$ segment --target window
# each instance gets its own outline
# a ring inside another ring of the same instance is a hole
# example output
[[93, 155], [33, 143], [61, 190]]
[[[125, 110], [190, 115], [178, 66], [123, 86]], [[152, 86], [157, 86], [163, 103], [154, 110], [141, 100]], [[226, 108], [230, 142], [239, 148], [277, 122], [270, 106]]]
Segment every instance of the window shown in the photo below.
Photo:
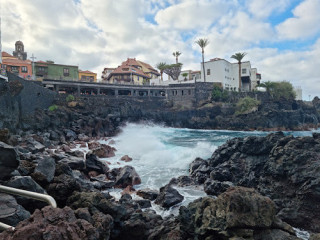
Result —
[[45, 69], [47, 68], [43, 67], [38, 67], [38, 71], [41, 72], [45, 72]]
[[242, 68], [242, 74], [246, 74], [248, 72], [245, 70], [248, 70], [244, 68], [243, 70]]
[[210, 69], [207, 69], [207, 75], [210, 75]]
[[26, 73], [28, 72], [28, 70], [26, 66], [22, 66], [21, 68], [21, 72]]
[[17, 66], [11, 66], [11, 71], [14, 72], [19, 72], [19, 70]]
[[64, 68], [63, 71], [63, 75], [65, 76], [69, 76], [69, 68]]

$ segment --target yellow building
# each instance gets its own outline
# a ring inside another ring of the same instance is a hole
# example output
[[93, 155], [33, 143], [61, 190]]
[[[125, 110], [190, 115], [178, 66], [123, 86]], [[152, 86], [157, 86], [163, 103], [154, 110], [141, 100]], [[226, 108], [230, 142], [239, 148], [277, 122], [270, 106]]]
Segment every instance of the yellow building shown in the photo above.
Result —
[[157, 70], [153, 68], [148, 64], [138, 61], [134, 58], [129, 58], [124, 62], [123, 62], [121, 66], [118, 67], [108, 75], [107, 80], [107, 82], [111, 83], [130, 84], [134, 84], [141, 85], [148, 84], [150, 83], [150, 79], [155, 78], [160, 75]]
[[79, 70], [79, 79], [80, 81], [93, 82], [97, 82], [97, 73], [96, 73], [86, 70], [87, 71], [83, 71]]

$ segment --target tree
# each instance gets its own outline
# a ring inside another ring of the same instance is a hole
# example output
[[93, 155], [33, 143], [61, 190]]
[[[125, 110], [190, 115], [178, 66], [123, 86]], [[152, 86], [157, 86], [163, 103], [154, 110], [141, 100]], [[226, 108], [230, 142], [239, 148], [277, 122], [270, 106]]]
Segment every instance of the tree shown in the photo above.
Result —
[[163, 72], [167, 64], [165, 62], [161, 62], [157, 64], [156, 67], [160, 70], [161, 80], [162, 82], [163, 80]]
[[182, 53], [178, 51], [174, 52], [173, 51], [173, 56], [177, 57], [176, 58], [176, 64], [178, 64], [178, 58]]
[[177, 64], [166, 65], [164, 68], [164, 73], [165, 73], [171, 77], [172, 77], [173, 80], [178, 80], [178, 78], [181, 72], [182, 65], [181, 63], [177, 63]]
[[218, 102], [218, 101], [222, 102], [226, 102], [224, 101], [228, 100], [228, 92], [224, 90], [223, 89], [222, 87], [215, 84], [214, 84], [211, 98], [213, 99], [211, 100]]
[[274, 87], [275, 83], [274, 85], [275, 82], [267, 81], [268, 82], [263, 82], [258, 85], [258, 87], [264, 87], [268, 93], [270, 93]]
[[241, 62], [244, 57], [247, 53], [243, 52], [243, 53], [238, 52], [240, 53], [236, 53], [230, 57], [236, 59], [238, 61], [239, 69], [239, 91], [241, 91], [242, 84], [241, 83]]
[[263, 87], [267, 89], [266, 90], [270, 95], [273, 99], [278, 100], [284, 99], [287, 100], [294, 100], [296, 96], [296, 94], [292, 85], [292, 84], [287, 81], [278, 82], [274, 82], [268, 81], [260, 84], [259, 87]]
[[183, 76], [185, 81], [187, 80], [188, 73], [183, 73], [182, 76]]
[[204, 63], [204, 48], [209, 44], [209, 40], [205, 38], [201, 39], [203, 38], [198, 39], [195, 43], [197, 43], [200, 47], [202, 50], [202, 64], [203, 68], [204, 82], [206, 82], [206, 77]]

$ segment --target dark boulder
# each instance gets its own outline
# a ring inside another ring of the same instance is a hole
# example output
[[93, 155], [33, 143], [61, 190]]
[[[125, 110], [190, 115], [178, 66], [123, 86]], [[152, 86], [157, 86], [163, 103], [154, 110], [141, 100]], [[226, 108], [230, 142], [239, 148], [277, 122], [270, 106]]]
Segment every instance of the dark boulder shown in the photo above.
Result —
[[19, 164], [19, 157], [17, 151], [14, 147], [11, 146], [6, 144], [7, 143], [0, 142], [0, 172], [1, 172], [0, 176], [0, 180], [4, 180], [10, 178], [12, 172], [18, 168]]
[[[29, 191], [44, 194], [46, 194], [46, 191], [37, 183], [29, 176], [17, 176], [12, 178], [5, 184], [9, 187], [11, 187], [15, 188]], [[33, 213], [34, 209], [41, 208], [47, 205], [46, 203], [40, 201], [27, 198], [18, 196], [16, 196], [17, 202], [30, 212]]]
[[68, 164], [71, 169], [76, 170], [84, 170], [86, 166], [85, 167], [85, 162], [83, 158], [80, 157], [68, 156], [67, 157], [62, 159], [62, 160], [59, 161], [59, 163], [64, 163]]
[[100, 174], [104, 174], [108, 172], [109, 168], [107, 164], [102, 161], [100, 161], [96, 155], [92, 154], [88, 154], [87, 153], [85, 162], [86, 170], [87, 172], [91, 171], [95, 171]]
[[8, 225], [15, 226], [21, 221], [26, 219], [30, 217], [30, 213], [23, 208], [22, 206], [17, 203], [15, 198], [13, 196], [2, 193], [0, 193], [0, 222], [4, 223]]
[[33, 179], [40, 183], [49, 183], [53, 180], [55, 172], [56, 165], [54, 159], [49, 157], [45, 157], [45, 158], [39, 160], [38, 163], [38, 164], [31, 175]]
[[121, 168], [119, 174], [116, 178], [115, 182], [115, 186], [119, 187], [120, 188], [125, 188], [128, 186], [133, 186], [141, 183], [141, 180], [139, 176], [135, 170], [132, 166], [123, 166], [125, 167]]
[[160, 192], [158, 196], [155, 201], [155, 203], [163, 207], [163, 208], [167, 208], [167, 209], [177, 204], [182, 202], [184, 198], [179, 192], [170, 185], [169, 184], [165, 186], [161, 188], [160, 187]]
[[89, 149], [91, 150], [93, 154], [101, 158], [107, 158], [115, 156], [115, 153], [113, 153], [117, 150], [115, 148], [105, 144], [101, 144], [98, 142], [89, 142], [88, 145]]
[[158, 197], [159, 193], [158, 191], [149, 189], [140, 189], [142, 190], [138, 190], [136, 194], [141, 197], [145, 199], [153, 201], [154, 200]]
[[254, 236], [262, 236], [267, 230], [269, 234], [275, 235], [277, 233], [281, 236], [288, 236], [282, 239], [297, 239], [292, 228], [286, 224], [278, 220], [276, 216], [276, 205], [267, 197], [262, 196], [253, 189], [238, 187], [230, 187], [227, 191], [220, 195], [215, 199], [207, 197], [197, 200], [189, 204], [188, 207], [181, 207], [179, 216], [180, 228], [187, 233], [188, 236], [197, 239], [205, 239], [210, 236], [216, 239], [258, 239], [267, 239], [265, 238], [257, 238]]
[[217, 196], [226, 191], [229, 187], [233, 186], [232, 182], [222, 182], [210, 179], [208, 179], [204, 184], [204, 190], [208, 195], [212, 195]]

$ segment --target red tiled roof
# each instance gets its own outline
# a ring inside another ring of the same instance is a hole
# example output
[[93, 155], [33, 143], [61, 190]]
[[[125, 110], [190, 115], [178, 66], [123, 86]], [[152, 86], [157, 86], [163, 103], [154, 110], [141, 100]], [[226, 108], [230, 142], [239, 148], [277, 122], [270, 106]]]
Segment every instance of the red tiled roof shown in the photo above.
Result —
[[14, 56], [9, 54], [9, 53], [2, 51], [1, 55], [2, 53], [2, 57], [12, 57], [13, 59]]
[[6, 59], [3, 59], [3, 64], [10, 65], [14, 65], [23, 66], [33, 63], [29, 60], [21, 60], [17, 58], [10, 58]]
[[97, 74], [88, 70], [82, 71], [83, 70], [79, 70], [79, 73], [83, 73], [92, 74]]

